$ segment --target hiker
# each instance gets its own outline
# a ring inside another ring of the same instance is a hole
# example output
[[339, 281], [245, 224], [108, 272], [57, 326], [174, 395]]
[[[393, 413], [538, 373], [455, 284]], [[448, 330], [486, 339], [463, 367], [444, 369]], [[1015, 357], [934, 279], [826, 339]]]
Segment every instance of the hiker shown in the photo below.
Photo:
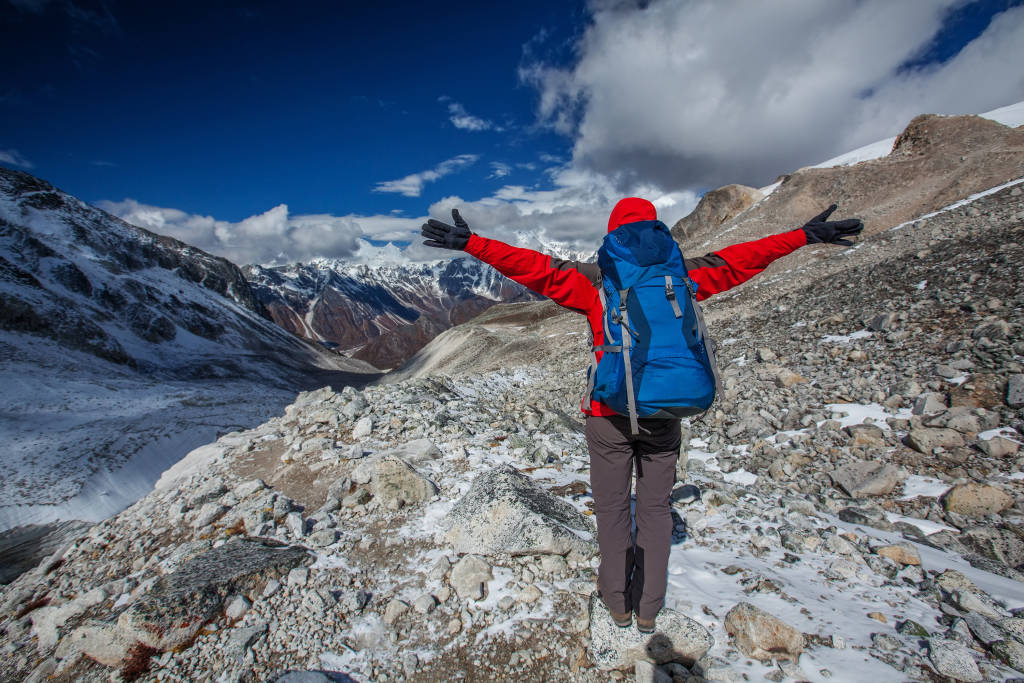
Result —
[[[670, 499], [681, 442], [680, 417], [638, 417], [630, 385], [629, 411], [594, 399], [594, 381], [601, 358], [610, 351], [626, 358], [625, 377], [630, 378], [627, 352], [632, 335], [621, 331], [617, 346], [607, 321], [602, 270], [600, 264], [568, 261], [473, 234], [456, 209], [452, 209], [453, 226], [431, 218], [421, 229], [427, 246], [466, 251], [513, 280], [567, 308], [586, 315], [592, 332], [594, 363], [588, 377], [588, 392], [581, 407], [586, 416], [585, 434], [590, 456], [592, 493], [597, 524], [600, 557], [598, 592], [618, 627], [631, 627], [634, 612], [638, 631], [652, 633], [665, 596], [672, 527]], [[805, 245], [817, 243], [852, 245], [846, 238], [858, 234], [864, 227], [860, 220], [827, 221], [834, 204], [801, 228], [732, 246], [701, 257], [684, 259], [689, 278], [696, 286], [696, 301], [739, 285], [764, 270], [773, 261]], [[620, 200], [611, 212], [605, 246], [599, 254], [599, 263], [608, 263], [605, 251], [611, 238], [618, 235], [620, 245], [638, 244], [648, 237], [665, 249], [668, 244], [678, 265], [678, 249], [664, 224], [658, 221], [655, 206], [645, 199], [631, 197]], [[631, 534], [631, 485], [634, 462], [636, 466], [636, 543]], [[661, 297], [668, 296], [678, 319], [683, 316], [668, 277]], [[714, 395], [714, 378], [706, 382], [711, 397], [704, 397], [709, 405]], [[625, 305], [617, 309], [608, 306], [614, 322], [616, 311], [626, 315]], [[713, 353], [706, 353], [708, 369], [713, 369]], [[695, 414], [708, 407], [704, 405], [686, 414]], [[682, 278], [688, 290], [693, 283]]]

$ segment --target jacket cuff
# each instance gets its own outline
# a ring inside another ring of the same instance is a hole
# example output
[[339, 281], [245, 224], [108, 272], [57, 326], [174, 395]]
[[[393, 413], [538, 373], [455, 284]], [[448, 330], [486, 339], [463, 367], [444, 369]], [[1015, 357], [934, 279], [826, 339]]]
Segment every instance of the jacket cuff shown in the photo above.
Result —
[[473, 256], [478, 256], [485, 246], [486, 239], [480, 237], [472, 232], [467, 243], [463, 250], [464, 251]]

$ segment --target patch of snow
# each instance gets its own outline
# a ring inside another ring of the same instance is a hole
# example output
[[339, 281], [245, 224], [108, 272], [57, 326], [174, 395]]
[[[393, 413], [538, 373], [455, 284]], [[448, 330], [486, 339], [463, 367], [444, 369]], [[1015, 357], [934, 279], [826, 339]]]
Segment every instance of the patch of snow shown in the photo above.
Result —
[[751, 486], [756, 483], [758, 479], [758, 475], [749, 472], [742, 468], [724, 474], [723, 477], [726, 481], [746, 486]]
[[875, 425], [884, 430], [890, 429], [885, 419], [892, 417], [908, 419], [913, 415], [909, 408], [901, 409], [894, 414], [889, 412], [882, 406], [876, 403], [864, 404], [842, 403], [835, 403], [824, 406], [834, 413], [844, 413], [843, 417], [839, 418], [842, 427], [864, 423], [870, 419]]
[[892, 230], [898, 230], [919, 221], [927, 219], [963, 206], [973, 202], [979, 199], [1024, 182], [1024, 177], [1023, 177], [998, 186], [973, 194], [966, 198], [932, 212], [907, 221], [889, 229]]
[[886, 513], [887, 521], [894, 522], [900, 521], [914, 526], [927, 536], [942, 531], [946, 531], [959, 532], [956, 528], [933, 522], [929, 520], [896, 514], [897, 513]]
[[918, 475], [911, 475], [903, 482], [903, 496], [899, 499], [904, 500], [908, 500], [919, 497], [926, 497], [937, 498], [950, 488], [950, 484], [945, 482], [940, 479]]
[[847, 344], [855, 340], [871, 337], [874, 334], [868, 330], [860, 330], [846, 335], [828, 335], [822, 338], [822, 341], [826, 343], [832, 343]]
[[926, 280], [922, 280], [922, 281], [918, 283], [915, 287], [917, 290], [922, 291], [926, 288], [928, 281]]

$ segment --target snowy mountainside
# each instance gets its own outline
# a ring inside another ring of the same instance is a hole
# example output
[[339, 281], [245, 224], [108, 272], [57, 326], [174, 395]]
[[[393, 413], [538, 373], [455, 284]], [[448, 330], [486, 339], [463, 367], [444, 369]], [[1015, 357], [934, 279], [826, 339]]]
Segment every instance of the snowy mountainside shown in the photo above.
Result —
[[1020, 451], [1024, 422], [1024, 293], [1024, 183], [1015, 183], [878, 235], [851, 249], [838, 248], [784, 291], [778, 279], [763, 279], [764, 299], [720, 295], [714, 329], [721, 341], [722, 393], [712, 412], [685, 423], [677, 480], [698, 486], [700, 497], [673, 497], [668, 589], [654, 639], [615, 625], [597, 597], [590, 463], [576, 408], [587, 360], [583, 317], [542, 302], [498, 305], [468, 324], [446, 331], [414, 357], [416, 375], [355, 390], [306, 392], [264, 425], [230, 434], [192, 452], [137, 504], [80, 535], [0, 593], [0, 678], [98, 681], [131, 675], [138, 680], [554, 680], [815, 681], [1005, 681], [1024, 674], [1024, 460]]
[[339, 349], [382, 369], [398, 365], [441, 331], [471, 318], [496, 302], [529, 300], [535, 297], [523, 287], [503, 277], [492, 268], [470, 257], [425, 263], [364, 265], [323, 258], [282, 267], [246, 266], [242, 269], [256, 297], [278, 324], [294, 333]]
[[339, 386], [374, 372], [366, 363], [341, 357], [280, 329], [266, 315], [237, 266], [184, 243], [132, 226], [26, 173], [0, 169], [0, 369], [5, 381], [0, 433], [6, 448], [0, 461], [0, 530], [21, 524], [76, 518], [103, 519], [143, 495], [159, 474], [191, 448], [226, 430], [261, 421], [285, 404], [295, 391], [332, 381]]

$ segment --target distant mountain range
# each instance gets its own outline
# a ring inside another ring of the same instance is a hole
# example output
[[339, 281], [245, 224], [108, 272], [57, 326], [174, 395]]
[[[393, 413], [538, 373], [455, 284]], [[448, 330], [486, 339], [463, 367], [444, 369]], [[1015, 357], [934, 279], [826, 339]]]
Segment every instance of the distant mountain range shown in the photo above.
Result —
[[372, 265], [355, 265], [336, 260], [318, 259], [309, 262], [276, 267], [246, 266], [242, 268], [257, 301], [281, 327], [384, 369], [399, 365], [441, 332], [472, 318], [496, 303], [532, 300], [538, 298], [523, 287], [502, 276], [492, 268], [470, 257], [427, 263]]

